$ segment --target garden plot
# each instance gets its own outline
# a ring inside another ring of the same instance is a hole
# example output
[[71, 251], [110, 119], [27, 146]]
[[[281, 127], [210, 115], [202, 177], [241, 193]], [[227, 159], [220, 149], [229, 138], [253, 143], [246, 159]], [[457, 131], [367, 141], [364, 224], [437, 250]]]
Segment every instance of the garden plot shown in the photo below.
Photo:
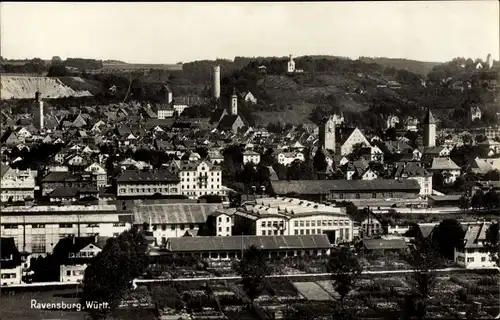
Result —
[[300, 293], [302, 295], [307, 299], [311, 301], [326, 301], [333, 300], [331, 296], [321, 287], [316, 283], [312, 282], [294, 282], [293, 284], [297, 289]]
[[446, 278], [437, 278], [437, 279], [433, 292], [434, 295], [443, 294], [455, 294], [458, 290], [462, 288], [462, 286], [449, 280], [449, 278], [444, 277]]
[[332, 281], [327, 280], [323, 280], [321, 281], [316, 281], [317, 284], [331, 296], [339, 300], [340, 296], [335, 290]]

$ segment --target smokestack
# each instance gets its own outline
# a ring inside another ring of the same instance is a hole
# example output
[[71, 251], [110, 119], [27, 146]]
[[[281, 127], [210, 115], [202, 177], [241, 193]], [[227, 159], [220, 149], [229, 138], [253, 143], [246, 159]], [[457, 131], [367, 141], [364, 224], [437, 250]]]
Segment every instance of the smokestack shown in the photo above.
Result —
[[488, 54], [487, 56], [487, 60], [486, 62], [488, 66], [489, 69], [491, 69], [493, 65], [493, 60], [491, 58], [491, 54]]
[[220, 66], [215, 66], [213, 69], [213, 77], [212, 82], [213, 98], [218, 99], [220, 99]]

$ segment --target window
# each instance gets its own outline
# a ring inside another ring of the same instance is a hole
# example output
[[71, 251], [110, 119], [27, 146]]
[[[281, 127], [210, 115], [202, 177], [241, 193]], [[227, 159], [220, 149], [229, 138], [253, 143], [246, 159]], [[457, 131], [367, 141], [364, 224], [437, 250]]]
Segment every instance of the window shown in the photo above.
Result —
[[229, 232], [230, 232], [230, 227], [226, 227], [226, 231]]
[[32, 224], [32, 228], [34, 229], [45, 228], [45, 224]]
[[486, 257], [481, 257], [481, 262], [485, 262], [486, 261]]
[[[261, 233], [264, 237], [266, 235], [266, 231], [264, 230], [262, 230]], [[296, 231], [297, 231], [297, 230], [296, 229]]]
[[264, 220], [261, 224], [261, 227], [266, 227], [266, 223]]
[[304, 221], [300, 221], [300, 227], [304, 227]]
[[294, 226], [297, 227], [299, 226], [298, 221], [294, 221]]
[[294, 231], [295, 236], [296, 235], [300, 234], [299, 233], [297, 229], [295, 230]]
[[171, 225], [171, 230], [175, 230], [175, 225]]
[[194, 229], [194, 225], [192, 223], [189, 227], [190, 229]]
[[99, 224], [87, 224], [87, 227], [90, 228], [94, 228], [99, 227]]
[[18, 227], [18, 225], [14, 224], [5, 224], [4, 227], [6, 229], [17, 229]]
[[63, 224], [59, 224], [59, 228], [72, 228], [73, 226], [72, 224], [64, 223]]
[[360, 199], [360, 194], [358, 193], [356, 193], [355, 196], [356, 199]]
[[474, 262], [474, 257], [469, 257], [471, 258], [467, 258], [467, 262]]
[[219, 232], [222, 232], [222, 227], [220, 227], [218, 228]]
[[184, 224], [183, 226], [182, 224], [180, 227], [181, 230], [184, 230], [185, 228]]
[[376, 193], [372, 193], [372, 198], [375, 199], [377, 198], [377, 194]]
[[71, 271], [67, 271], [66, 274], [67, 276], [71, 276]]
[[228, 218], [226, 219], [229, 224], [230, 221], [230, 217], [226, 217]]
[[125, 223], [121, 222], [117, 222], [119, 223], [113, 223], [113, 227], [125, 227]]
[[311, 227], [315, 227], [316, 225], [316, 221], [312, 220], [314, 221], [311, 221]]
[[32, 253], [45, 253], [46, 251], [46, 240], [45, 235], [39, 235], [36, 234], [32, 235]]

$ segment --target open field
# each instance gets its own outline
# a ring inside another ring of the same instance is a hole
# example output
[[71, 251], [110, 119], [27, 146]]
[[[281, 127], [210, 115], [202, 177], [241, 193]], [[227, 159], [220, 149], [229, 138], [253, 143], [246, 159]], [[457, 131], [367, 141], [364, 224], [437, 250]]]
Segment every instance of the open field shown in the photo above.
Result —
[[[237, 281], [206, 281], [204, 282], [193, 282], [163, 283], [140, 285], [135, 291], [131, 291], [124, 300], [122, 312], [127, 312], [126, 319], [152, 319], [153, 315], [152, 306], [157, 304], [165, 307], [169, 314], [178, 314], [184, 305], [192, 313], [200, 315], [210, 313], [215, 317], [224, 314], [231, 319], [259, 319], [245, 310], [246, 295]], [[498, 300], [500, 279], [499, 274], [470, 272], [440, 274], [431, 295], [429, 307], [434, 316], [443, 315], [443, 309], [466, 312], [476, 302], [482, 303], [484, 310], [493, 316], [497, 315], [500, 305]], [[329, 308], [336, 303], [338, 297], [330, 280], [305, 279], [300, 281], [279, 278], [269, 280], [257, 302], [263, 309], [271, 309], [289, 310], [301, 305], [308, 305], [318, 313], [329, 312]], [[381, 309], [398, 310], [394, 296], [395, 293], [403, 294], [411, 289], [412, 281], [411, 275], [392, 275], [364, 275], [357, 283], [357, 289], [349, 294], [345, 302], [347, 307], [357, 312], [360, 319], [374, 316], [367, 306], [366, 298]], [[30, 300], [73, 303], [77, 301], [76, 290], [59, 290], [39, 293], [28, 292], [0, 298], [0, 319], [85, 319], [85, 313], [74, 311], [49, 311], [31, 310]], [[459, 300], [458, 291], [466, 291], [466, 301]], [[285, 319], [295, 319], [292, 314]]]

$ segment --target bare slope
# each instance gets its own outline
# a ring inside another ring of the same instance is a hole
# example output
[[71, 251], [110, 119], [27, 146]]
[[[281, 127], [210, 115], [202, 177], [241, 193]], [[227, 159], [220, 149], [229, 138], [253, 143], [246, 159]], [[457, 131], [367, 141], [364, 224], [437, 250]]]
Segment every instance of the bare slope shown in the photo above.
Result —
[[41, 77], [35, 77], [15, 76], [3, 75], [1, 78], [1, 87], [0, 99], [25, 99], [34, 98], [36, 91], [39, 91], [44, 99], [67, 97], [71, 96], [76, 97], [91, 96], [92, 94], [87, 90], [75, 90], [64, 84], [59, 78]]

